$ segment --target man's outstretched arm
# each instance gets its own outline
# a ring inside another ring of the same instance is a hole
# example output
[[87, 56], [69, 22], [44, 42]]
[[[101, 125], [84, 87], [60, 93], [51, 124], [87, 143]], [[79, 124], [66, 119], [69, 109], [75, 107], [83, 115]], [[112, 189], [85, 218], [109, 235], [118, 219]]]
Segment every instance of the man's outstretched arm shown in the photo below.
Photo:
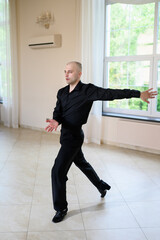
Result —
[[117, 99], [134, 98], [140, 98], [144, 101], [148, 103], [149, 103], [148, 99], [155, 98], [156, 94], [157, 96], [157, 91], [152, 91], [152, 88], [147, 90], [143, 92], [137, 91], [139, 90], [129, 89], [113, 89], [107, 88], [107, 89], [95, 86], [96, 85], [90, 84], [88, 85], [87, 94], [88, 100], [95, 101], [99, 100], [108, 101], [106, 100], [111, 101]]

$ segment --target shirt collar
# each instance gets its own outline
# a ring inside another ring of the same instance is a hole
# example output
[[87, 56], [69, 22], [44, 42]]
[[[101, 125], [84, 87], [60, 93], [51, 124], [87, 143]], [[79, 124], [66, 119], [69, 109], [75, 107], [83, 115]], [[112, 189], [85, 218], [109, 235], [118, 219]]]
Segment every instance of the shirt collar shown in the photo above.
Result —
[[80, 80], [74, 89], [76, 91], [80, 90], [80, 89], [82, 85], [82, 84], [81, 80]]
[[[74, 91], [79, 91], [83, 84], [81, 81], [81, 79], [73, 90]], [[69, 84], [66, 89], [67, 91], [68, 93], [69, 91]]]

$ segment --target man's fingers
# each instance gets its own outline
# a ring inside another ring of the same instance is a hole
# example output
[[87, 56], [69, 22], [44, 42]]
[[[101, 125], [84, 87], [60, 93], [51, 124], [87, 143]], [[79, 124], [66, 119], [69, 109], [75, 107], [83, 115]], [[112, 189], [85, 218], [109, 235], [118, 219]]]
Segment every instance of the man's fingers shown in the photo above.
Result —
[[152, 91], [153, 88], [148, 89], [147, 92], [149, 93], [150, 97], [151, 95], [154, 96], [158, 95], [158, 92], [156, 91]]
[[44, 129], [49, 132], [53, 131], [54, 127], [54, 126], [49, 125]]
[[143, 101], [145, 101], [145, 102], [149, 104], [150, 103], [147, 99]]
[[154, 89], [152, 88], [151, 88], [146, 91], [148, 92], [152, 90]]
[[152, 92], [152, 94], [150, 95], [155, 96], [159, 94], [156, 92]]
[[157, 95], [158, 94], [157, 91], [153, 91], [148, 94]]
[[52, 127], [51, 127], [46, 131], [51, 132], [52, 132], [54, 128]]
[[44, 129], [47, 130], [50, 126], [49, 125]]
[[52, 132], [54, 130], [50, 128], [49, 130], [48, 128], [48, 132]]
[[153, 92], [149, 93], [149, 98], [155, 98], [157, 94], [157, 92]]

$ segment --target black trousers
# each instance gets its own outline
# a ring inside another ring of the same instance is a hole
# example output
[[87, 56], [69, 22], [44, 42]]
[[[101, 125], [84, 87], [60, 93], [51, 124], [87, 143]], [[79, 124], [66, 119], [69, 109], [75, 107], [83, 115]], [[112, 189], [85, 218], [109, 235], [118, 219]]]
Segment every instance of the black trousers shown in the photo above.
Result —
[[74, 162], [77, 167], [83, 172], [94, 185], [95, 187], [99, 188], [101, 183], [100, 179], [93, 168], [86, 160], [81, 149], [84, 137], [82, 130], [74, 132], [64, 129], [62, 129], [60, 141], [61, 143], [61, 147], [57, 156], [51, 173], [52, 183], [53, 206], [56, 211], [60, 211], [66, 208], [67, 208], [66, 189], [67, 174], [72, 163]]

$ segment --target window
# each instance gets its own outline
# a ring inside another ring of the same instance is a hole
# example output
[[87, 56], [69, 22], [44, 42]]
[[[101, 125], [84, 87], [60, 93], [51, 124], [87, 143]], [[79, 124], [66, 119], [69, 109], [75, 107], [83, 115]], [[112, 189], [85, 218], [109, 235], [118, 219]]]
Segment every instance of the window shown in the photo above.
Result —
[[105, 38], [105, 52], [104, 75], [104, 87], [111, 88], [117, 88], [122, 89], [126, 88], [135, 89], [142, 91], [152, 87], [157, 90], [159, 94], [155, 100], [148, 104], [136, 98], [103, 102], [103, 112], [134, 115], [151, 117], [152, 118], [160, 118], [160, 25], [160, 1], [152, 1], [151, 3], [143, 4], [133, 4], [134, 0], [130, 1], [132, 4], [125, 4], [110, 0], [111, 1], [106, 1], [106, 15]]
[[11, 81], [10, 77], [11, 73], [10, 68], [10, 48], [8, 47], [10, 44], [10, 35], [9, 16], [9, 1], [7, 0], [0, 0], [0, 99], [1, 103], [3, 98], [7, 96], [7, 83], [6, 79], [8, 79]]

